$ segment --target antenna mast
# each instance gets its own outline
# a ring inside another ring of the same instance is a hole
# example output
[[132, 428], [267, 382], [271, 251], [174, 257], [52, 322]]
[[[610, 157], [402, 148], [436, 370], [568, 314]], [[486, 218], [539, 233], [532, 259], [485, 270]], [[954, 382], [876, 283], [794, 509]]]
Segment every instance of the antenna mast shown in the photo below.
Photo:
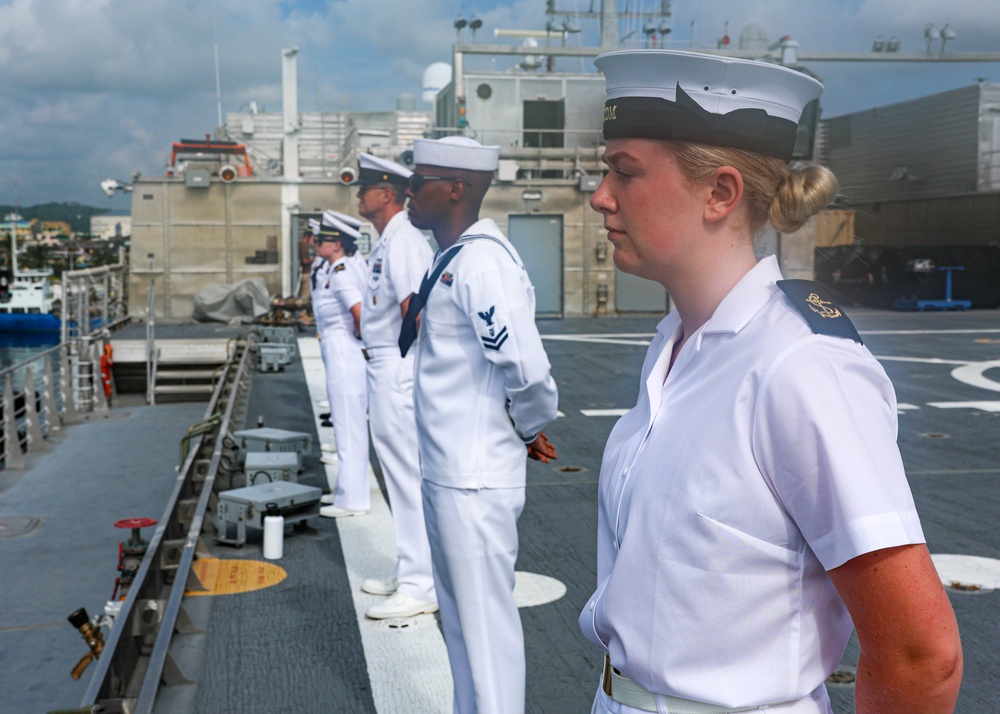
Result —
[[212, 0], [212, 17], [213, 35], [214, 57], [215, 75], [217, 110], [217, 126], [221, 128], [223, 125], [223, 121], [221, 97], [221, 87], [219, 61], [218, 38], [217, 18], [216, 9], [216, 0]]

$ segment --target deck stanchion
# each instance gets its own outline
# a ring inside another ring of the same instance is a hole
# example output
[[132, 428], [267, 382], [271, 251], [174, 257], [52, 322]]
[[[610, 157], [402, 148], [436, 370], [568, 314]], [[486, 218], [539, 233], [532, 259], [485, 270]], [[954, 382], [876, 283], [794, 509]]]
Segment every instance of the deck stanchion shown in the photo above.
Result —
[[65, 344], [60, 351], [60, 386], [62, 398], [62, 414], [63, 424], [71, 424], [80, 422], [79, 413], [76, 406], [76, 395], [74, 387], [74, 383], [68, 356], [68, 349]]
[[12, 468], [21, 469], [25, 468], [25, 461], [20, 446], [16, 425], [14, 397], [9, 373], [4, 380], [3, 402], [4, 464], [5, 468]]
[[25, 371], [24, 404], [25, 423], [27, 440], [27, 451], [32, 452], [44, 451], [46, 448], [40, 422], [37, 405], [38, 399], [32, 370], [29, 366]]
[[61, 422], [56, 404], [55, 395], [56, 386], [53, 376], [51, 362], [49, 357], [45, 357], [43, 363], [42, 412], [46, 429], [46, 436], [51, 438], [61, 430]]

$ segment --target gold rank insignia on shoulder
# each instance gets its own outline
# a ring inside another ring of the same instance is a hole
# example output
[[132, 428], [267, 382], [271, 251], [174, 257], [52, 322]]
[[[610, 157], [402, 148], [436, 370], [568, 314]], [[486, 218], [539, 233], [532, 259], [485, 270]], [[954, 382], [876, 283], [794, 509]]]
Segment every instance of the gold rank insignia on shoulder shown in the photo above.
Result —
[[824, 286], [812, 281], [804, 280], [779, 280], [777, 285], [787, 296], [792, 307], [803, 316], [814, 333], [842, 337], [863, 344], [862, 339], [851, 321], [825, 293]]
[[334, 267], [334, 272], [340, 272], [346, 269], [346, 264], [342, 263]]
[[841, 311], [832, 304], [832, 302], [823, 300], [815, 293], [810, 293], [806, 300], [811, 310], [820, 315], [820, 317], [828, 319], [838, 318], [842, 315]]

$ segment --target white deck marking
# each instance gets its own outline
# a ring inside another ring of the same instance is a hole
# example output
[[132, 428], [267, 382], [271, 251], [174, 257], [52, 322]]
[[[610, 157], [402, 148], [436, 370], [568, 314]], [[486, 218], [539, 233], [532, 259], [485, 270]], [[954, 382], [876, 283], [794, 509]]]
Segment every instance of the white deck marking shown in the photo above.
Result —
[[583, 415], [589, 417], [609, 417], [613, 416], [620, 417], [627, 413], [631, 409], [627, 408], [614, 408], [612, 409], [582, 409], [580, 410]]
[[538, 606], [552, 602], [564, 596], [566, 592], [565, 584], [554, 578], [538, 574], [516, 571], [514, 597], [517, 607], [522, 608]]
[[543, 340], [585, 343], [626, 345], [635, 346], [648, 346], [654, 334], [624, 334], [610, 333], [605, 335], [597, 334], [551, 335], [541, 335]]
[[985, 377], [984, 373], [990, 369], [1000, 368], [1000, 361], [994, 360], [993, 361], [971, 362], [955, 369], [951, 373], [952, 377], [961, 382], [980, 388], [992, 391], [1000, 391], [1000, 383]]
[[[448, 714], [452, 711], [452, 679], [443, 637], [433, 615], [420, 616], [416, 627], [392, 628], [364, 616], [367, 608], [383, 600], [381, 596], [367, 595], [360, 590], [363, 579], [370, 577], [385, 577], [392, 573], [397, 560], [391, 514], [373, 473], [370, 471], [371, 509], [368, 516], [336, 520], [350, 584], [376, 710], [380, 714], [410, 714], [420, 712]], [[325, 375], [318, 343], [315, 339], [299, 339], [299, 348], [308, 387], [314, 406], [325, 400]], [[321, 442], [332, 441], [331, 430], [320, 428]], [[329, 476], [336, 477], [336, 464], [326, 464]]]
[[931, 557], [942, 583], [948, 586], [957, 583], [961, 586], [977, 586], [983, 589], [995, 589], [1000, 588], [1000, 560], [976, 556], [949, 554], [932, 554]]
[[887, 361], [917, 363], [967, 366], [974, 363], [967, 360], [946, 360], [939, 358], [896, 357], [887, 355], [872, 355], [881, 362]]
[[1000, 412], [1000, 401], [966, 401], [964, 402], [936, 402], [928, 403], [928, 406], [944, 409], [973, 409], [986, 412]]

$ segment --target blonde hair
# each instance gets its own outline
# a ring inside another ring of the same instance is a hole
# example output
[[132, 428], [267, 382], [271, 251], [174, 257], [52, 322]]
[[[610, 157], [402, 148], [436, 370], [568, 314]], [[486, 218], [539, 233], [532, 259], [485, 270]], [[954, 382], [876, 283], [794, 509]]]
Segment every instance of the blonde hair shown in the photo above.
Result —
[[813, 164], [795, 168], [777, 158], [744, 150], [678, 141], [666, 141], [677, 159], [680, 170], [690, 182], [699, 183], [708, 180], [715, 170], [723, 166], [731, 166], [741, 173], [744, 184], [744, 198], [751, 232], [756, 233], [769, 220], [779, 232], [790, 233], [801, 227], [808, 219], [828, 206], [837, 195], [838, 183], [832, 172], [825, 167]]

